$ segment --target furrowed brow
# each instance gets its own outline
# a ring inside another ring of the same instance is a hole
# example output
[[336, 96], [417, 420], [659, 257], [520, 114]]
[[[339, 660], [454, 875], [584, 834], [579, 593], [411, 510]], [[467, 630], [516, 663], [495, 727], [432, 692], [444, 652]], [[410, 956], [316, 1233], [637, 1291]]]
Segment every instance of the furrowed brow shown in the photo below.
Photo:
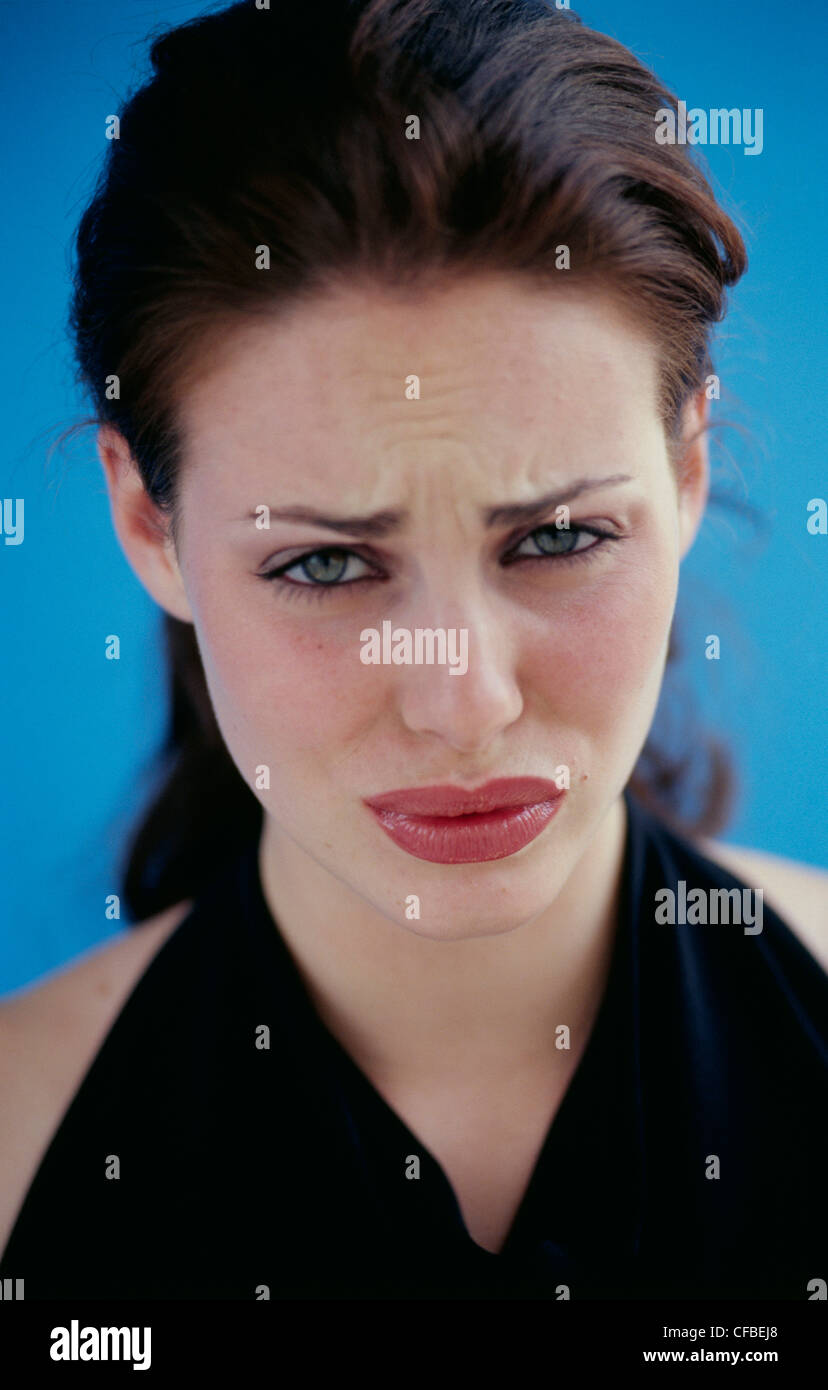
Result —
[[601, 479], [587, 478], [579, 480], [561, 492], [551, 492], [529, 502], [497, 506], [486, 510], [485, 519], [487, 527], [507, 525], [516, 525], [532, 521], [588, 492], [619, 485], [633, 480], [631, 476], [616, 474]]
[[[408, 512], [387, 510], [364, 516], [345, 516], [335, 517], [310, 508], [293, 506], [285, 508], [269, 508], [270, 518], [296, 524], [312, 525], [339, 533], [371, 539], [379, 539], [401, 528], [408, 519]], [[243, 519], [254, 520], [258, 515], [254, 509]]]
[[[407, 522], [410, 514], [402, 510], [384, 510], [368, 515], [332, 516], [312, 508], [293, 506], [285, 508], [270, 508], [270, 518], [296, 524], [312, 525], [338, 533], [368, 539], [380, 539], [400, 530]], [[499, 505], [484, 510], [483, 517], [487, 528], [530, 522], [535, 519], [587, 492], [619, 485], [633, 480], [629, 475], [616, 474], [600, 479], [581, 479], [562, 491], [551, 492], [529, 502]], [[243, 520], [255, 520], [258, 513], [253, 509]]]

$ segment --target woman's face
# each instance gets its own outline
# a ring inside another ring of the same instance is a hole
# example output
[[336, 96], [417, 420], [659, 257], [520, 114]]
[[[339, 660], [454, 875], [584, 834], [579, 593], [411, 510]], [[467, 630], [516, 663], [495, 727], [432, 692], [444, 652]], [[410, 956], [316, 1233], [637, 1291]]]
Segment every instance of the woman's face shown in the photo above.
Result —
[[[689, 451], [686, 483], [677, 489], [656, 407], [657, 361], [655, 349], [605, 298], [568, 287], [546, 291], [500, 276], [460, 282], [418, 298], [353, 286], [304, 304], [282, 320], [256, 322], [228, 338], [180, 403], [184, 445], [177, 556], [142, 576], [164, 607], [194, 623], [216, 717], [234, 761], [266, 812], [271, 851], [289, 863], [312, 862], [407, 931], [452, 939], [507, 930], [532, 918], [553, 902], [625, 786], [649, 729], [663, 674], [681, 556], [691, 543], [705, 500], [706, 458], [702, 442]], [[441, 839], [415, 834], [409, 849], [392, 839], [366, 800], [391, 791], [450, 784], [464, 790], [512, 776], [549, 778], [565, 789], [544, 829], [520, 849], [472, 834], [458, 862], [435, 862], [417, 850]], [[382, 635], [385, 622], [394, 630], [455, 629], [455, 665], [363, 661], [369, 628]], [[420, 918], [405, 915], [412, 893], [420, 899]], [[544, 500], [535, 514], [505, 511]]]

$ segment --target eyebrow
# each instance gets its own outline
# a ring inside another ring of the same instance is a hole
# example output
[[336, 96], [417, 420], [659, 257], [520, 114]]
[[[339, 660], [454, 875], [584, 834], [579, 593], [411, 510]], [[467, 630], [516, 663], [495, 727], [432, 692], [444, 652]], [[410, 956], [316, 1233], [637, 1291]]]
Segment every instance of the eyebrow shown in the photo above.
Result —
[[[402, 528], [409, 518], [409, 512], [402, 510], [382, 510], [369, 515], [333, 516], [314, 509], [298, 506], [283, 508], [269, 508], [270, 518], [291, 523], [314, 525], [335, 532], [370, 539], [383, 538]], [[483, 515], [486, 528], [507, 525], [516, 525], [529, 522], [585, 493], [634, 481], [630, 475], [616, 474], [597, 479], [583, 478], [562, 491], [551, 492], [529, 502], [505, 504], [484, 509]], [[258, 512], [254, 509], [245, 515], [241, 520], [255, 520]]]

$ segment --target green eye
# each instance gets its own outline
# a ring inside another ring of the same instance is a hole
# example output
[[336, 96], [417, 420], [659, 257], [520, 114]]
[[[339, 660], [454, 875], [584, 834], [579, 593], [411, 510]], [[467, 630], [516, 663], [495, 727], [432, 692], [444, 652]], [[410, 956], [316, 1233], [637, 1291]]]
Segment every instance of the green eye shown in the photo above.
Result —
[[[385, 576], [355, 551], [341, 547], [320, 547], [259, 576], [263, 580], [277, 585], [284, 598], [323, 599], [337, 590], [358, 590], [362, 585], [383, 582]], [[622, 537], [590, 527], [559, 528], [552, 525], [544, 525], [533, 530], [502, 559], [502, 564], [553, 559], [587, 562], [606, 542], [619, 541]]]
[[[511, 553], [510, 559], [564, 558], [582, 554], [597, 549], [604, 541], [617, 539], [609, 533], [583, 527], [560, 528], [550, 525], [545, 525], [531, 531]], [[529, 545], [532, 549], [524, 549]]]
[[549, 526], [537, 529], [528, 539], [532, 540], [545, 555], [566, 554], [578, 548], [578, 540], [587, 533], [569, 529], [562, 529]]
[[[260, 576], [263, 580], [278, 584], [287, 596], [315, 598], [321, 598], [337, 589], [348, 589], [377, 575], [370, 565], [356, 552], [340, 547], [322, 547], [302, 555], [290, 562]], [[355, 564], [357, 573], [352, 571]]]
[[332, 550], [321, 550], [311, 553], [299, 562], [300, 568], [309, 580], [324, 584], [331, 584], [341, 579], [346, 570], [350, 556], [347, 552]]

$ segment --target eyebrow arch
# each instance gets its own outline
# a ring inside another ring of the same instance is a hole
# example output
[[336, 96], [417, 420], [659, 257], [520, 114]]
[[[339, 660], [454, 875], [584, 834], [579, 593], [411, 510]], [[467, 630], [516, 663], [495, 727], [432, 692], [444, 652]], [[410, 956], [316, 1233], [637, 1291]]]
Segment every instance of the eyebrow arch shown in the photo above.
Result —
[[[311, 508], [291, 506], [270, 509], [270, 518], [294, 523], [313, 525], [339, 533], [370, 539], [382, 538], [401, 528], [408, 519], [409, 513], [398, 510], [384, 510], [365, 516], [331, 516]], [[631, 475], [615, 474], [604, 478], [580, 479], [562, 492], [551, 492], [529, 502], [506, 504], [485, 509], [483, 513], [486, 528], [529, 522], [585, 493], [633, 481]], [[255, 520], [258, 512], [254, 509], [241, 519]]]

